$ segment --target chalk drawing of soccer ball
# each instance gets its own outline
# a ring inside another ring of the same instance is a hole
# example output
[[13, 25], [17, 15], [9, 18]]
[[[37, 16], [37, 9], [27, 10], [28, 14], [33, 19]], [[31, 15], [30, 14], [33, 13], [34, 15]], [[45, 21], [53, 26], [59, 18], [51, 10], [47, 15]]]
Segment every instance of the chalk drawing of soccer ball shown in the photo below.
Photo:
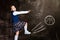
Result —
[[55, 21], [55, 18], [51, 15], [47, 15], [44, 19], [45, 24], [50, 25], [54, 25]]

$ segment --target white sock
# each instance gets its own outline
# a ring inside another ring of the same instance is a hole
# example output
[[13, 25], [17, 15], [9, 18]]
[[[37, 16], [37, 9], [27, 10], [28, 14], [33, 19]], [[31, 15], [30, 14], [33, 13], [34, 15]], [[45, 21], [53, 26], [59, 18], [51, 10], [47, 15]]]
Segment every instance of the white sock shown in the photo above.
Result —
[[24, 31], [27, 31], [27, 22], [24, 27]]
[[18, 40], [18, 35], [15, 35], [14, 40]]
[[25, 34], [30, 34], [32, 33], [27, 30], [27, 22], [24, 27]]

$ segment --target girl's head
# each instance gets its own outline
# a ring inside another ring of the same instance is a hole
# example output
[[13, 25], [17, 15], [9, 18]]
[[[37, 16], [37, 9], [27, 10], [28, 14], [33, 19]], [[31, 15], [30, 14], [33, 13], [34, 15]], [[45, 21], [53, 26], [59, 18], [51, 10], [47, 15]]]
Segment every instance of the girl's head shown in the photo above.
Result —
[[11, 7], [11, 11], [16, 11], [16, 8], [13, 4]]

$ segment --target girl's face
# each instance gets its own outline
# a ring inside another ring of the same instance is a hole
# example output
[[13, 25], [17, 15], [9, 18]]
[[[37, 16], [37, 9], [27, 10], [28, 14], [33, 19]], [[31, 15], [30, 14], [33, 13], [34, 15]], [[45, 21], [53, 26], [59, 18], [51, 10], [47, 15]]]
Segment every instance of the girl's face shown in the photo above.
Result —
[[16, 11], [16, 8], [13, 4], [11, 7], [11, 11]]

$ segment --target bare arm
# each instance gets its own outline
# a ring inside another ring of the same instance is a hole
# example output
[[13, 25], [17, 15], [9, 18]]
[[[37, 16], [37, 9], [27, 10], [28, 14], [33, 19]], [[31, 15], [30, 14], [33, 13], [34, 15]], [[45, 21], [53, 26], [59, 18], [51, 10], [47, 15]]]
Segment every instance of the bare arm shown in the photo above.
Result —
[[15, 11], [14, 10], [13, 15], [25, 14], [29, 13], [31, 11]]

